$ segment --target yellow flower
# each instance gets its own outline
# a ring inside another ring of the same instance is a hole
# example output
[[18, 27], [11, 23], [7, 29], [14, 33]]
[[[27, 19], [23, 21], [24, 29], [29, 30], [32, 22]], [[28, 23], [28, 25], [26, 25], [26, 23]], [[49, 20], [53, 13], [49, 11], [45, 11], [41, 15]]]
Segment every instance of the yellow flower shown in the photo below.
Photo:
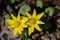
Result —
[[23, 28], [27, 28], [27, 25], [25, 24], [28, 19], [25, 17], [24, 16], [21, 20], [20, 14], [19, 12], [17, 17], [15, 17], [12, 13], [11, 15], [12, 19], [6, 19], [6, 22], [11, 26], [7, 27], [10, 29], [14, 29], [13, 34], [14, 37], [17, 33], [20, 34], [21, 34], [23, 30]]
[[27, 12], [26, 11], [26, 16], [27, 16], [29, 20], [28, 19], [27, 25], [29, 25], [28, 29], [28, 33], [30, 36], [33, 31], [34, 33], [34, 28], [39, 31], [43, 31], [42, 30], [39, 26], [38, 24], [46, 24], [40, 20], [38, 19], [42, 19], [41, 18], [44, 14], [44, 12], [40, 13], [41, 14], [36, 15], [36, 10], [34, 9], [32, 16]]

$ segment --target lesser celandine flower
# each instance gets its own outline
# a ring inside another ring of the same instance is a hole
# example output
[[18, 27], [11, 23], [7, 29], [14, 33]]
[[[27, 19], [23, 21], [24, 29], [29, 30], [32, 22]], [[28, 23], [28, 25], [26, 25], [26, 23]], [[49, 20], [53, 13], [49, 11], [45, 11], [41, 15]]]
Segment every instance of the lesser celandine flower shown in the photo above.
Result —
[[11, 26], [7, 27], [10, 29], [14, 29], [13, 34], [14, 37], [17, 33], [20, 34], [21, 34], [23, 30], [23, 28], [27, 28], [27, 25], [25, 23], [28, 19], [25, 17], [24, 16], [21, 20], [20, 17], [21, 19], [20, 14], [19, 12], [17, 17], [15, 17], [12, 13], [11, 15], [12, 19], [6, 19], [6, 22]]
[[27, 25], [29, 25], [28, 29], [28, 33], [30, 36], [33, 31], [34, 33], [34, 28], [39, 31], [43, 31], [42, 30], [39, 26], [38, 24], [46, 24], [40, 20], [38, 19], [42, 19], [41, 18], [44, 14], [44, 12], [40, 13], [41, 14], [36, 15], [36, 10], [34, 9], [32, 16], [27, 12], [26, 11], [26, 16], [27, 16], [29, 20], [28, 19]]

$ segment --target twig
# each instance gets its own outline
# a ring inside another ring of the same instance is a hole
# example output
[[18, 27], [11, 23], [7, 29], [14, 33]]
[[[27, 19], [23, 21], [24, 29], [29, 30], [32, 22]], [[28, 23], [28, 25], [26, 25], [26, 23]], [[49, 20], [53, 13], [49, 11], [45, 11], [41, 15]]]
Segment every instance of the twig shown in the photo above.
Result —
[[15, 13], [13, 9], [12, 9], [10, 5], [7, 5], [7, 10], [10, 14], [11, 12]]
[[16, 6], [15, 5], [15, 9], [19, 9], [18, 8], [26, 3], [26, 0], [24, 0], [24, 1]]

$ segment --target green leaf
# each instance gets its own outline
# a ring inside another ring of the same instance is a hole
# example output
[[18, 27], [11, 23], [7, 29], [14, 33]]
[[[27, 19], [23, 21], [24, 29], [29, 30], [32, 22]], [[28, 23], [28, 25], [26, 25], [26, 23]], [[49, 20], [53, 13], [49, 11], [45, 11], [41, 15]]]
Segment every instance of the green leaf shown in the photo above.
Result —
[[11, 4], [12, 4], [17, 0], [10, 0]]
[[21, 2], [21, 0], [17, 0], [15, 1]]
[[45, 9], [45, 11], [49, 16], [53, 16], [53, 15], [55, 11], [56, 10], [52, 7], [49, 7]]
[[27, 39], [28, 37], [28, 31], [25, 29], [23, 32], [24, 39]]
[[43, 2], [41, 0], [37, 0], [36, 5], [38, 7], [43, 8]]
[[30, 11], [31, 9], [29, 5], [25, 4], [26, 5], [21, 6], [19, 10], [20, 13], [25, 16], [26, 12], [26, 11]]
[[7, 15], [4, 15], [5, 19], [10, 19], [10, 15], [9, 14], [5, 14]]

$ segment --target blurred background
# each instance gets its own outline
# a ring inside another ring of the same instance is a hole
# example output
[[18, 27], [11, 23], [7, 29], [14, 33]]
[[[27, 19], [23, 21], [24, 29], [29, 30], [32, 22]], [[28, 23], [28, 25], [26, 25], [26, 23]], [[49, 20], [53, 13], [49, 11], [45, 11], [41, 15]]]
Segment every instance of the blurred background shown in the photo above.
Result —
[[[17, 36], [13, 37], [13, 35], [12, 35], [12, 31], [9, 30], [9, 29], [7, 28], [8, 24], [5, 22], [5, 19], [7, 19], [10, 18], [10, 15], [9, 15], [12, 12], [16, 16], [19, 10], [21, 12], [21, 15], [25, 15], [25, 13], [27, 11], [31, 13], [33, 12], [33, 9], [36, 9], [37, 13], [39, 13], [44, 11], [47, 16], [44, 17], [43, 19], [45, 18], [47, 22], [46, 25], [44, 25], [43, 30], [42, 32], [39, 32], [35, 30], [35, 32], [31, 34], [31, 36], [30, 35], [28, 40], [60, 40], [60, 0], [0, 0], [0, 40], [23, 40], [22, 36], [17, 35]], [[46, 13], [49, 12], [49, 14]], [[45, 20], [43, 20], [44, 22]], [[25, 11], [25, 10], [27, 10]], [[51, 10], [53, 10], [51, 11]]]

